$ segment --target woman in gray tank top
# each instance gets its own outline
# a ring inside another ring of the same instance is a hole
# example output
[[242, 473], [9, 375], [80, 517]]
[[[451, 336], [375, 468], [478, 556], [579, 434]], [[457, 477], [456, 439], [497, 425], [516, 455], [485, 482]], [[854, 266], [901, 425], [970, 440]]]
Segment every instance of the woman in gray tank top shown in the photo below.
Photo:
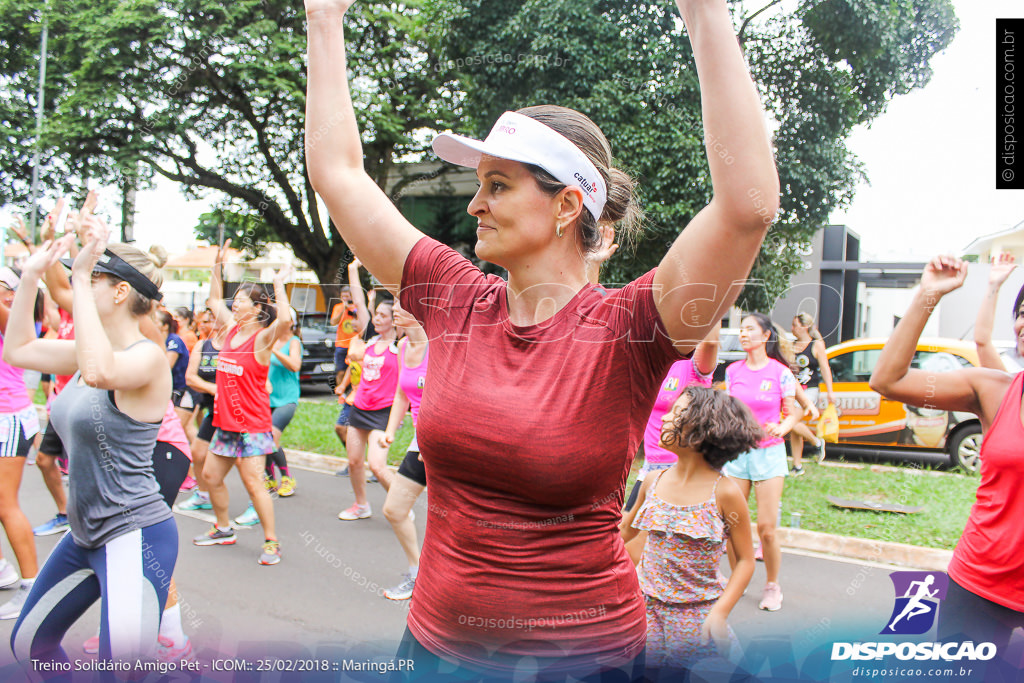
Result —
[[56, 374], [75, 374], [53, 405], [51, 419], [69, 456], [69, 518], [71, 530], [57, 545], [28, 594], [11, 638], [13, 653], [25, 666], [38, 666], [38, 662], [68, 662], [60, 643], [66, 631], [98, 598], [103, 602], [99, 657], [128, 662], [155, 654], [160, 617], [177, 556], [177, 530], [170, 511], [162, 498], [153, 473], [152, 454], [171, 391], [171, 376], [163, 349], [145, 338], [139, 325], [160, 298], [161, 273], [143, 252], [123, 244], [107, 245], [109, 232], [104, 224], [83, 210], [80, 220], [83, 248], [71, 266], [76, 340], [35, 339], [31, 308], [43, 271], [60, 267], [57, 260], [71, 245], [74, 234], [45, 245], [26, 263], [21, 286], [12, 306], [3, 358], [10, 364]]

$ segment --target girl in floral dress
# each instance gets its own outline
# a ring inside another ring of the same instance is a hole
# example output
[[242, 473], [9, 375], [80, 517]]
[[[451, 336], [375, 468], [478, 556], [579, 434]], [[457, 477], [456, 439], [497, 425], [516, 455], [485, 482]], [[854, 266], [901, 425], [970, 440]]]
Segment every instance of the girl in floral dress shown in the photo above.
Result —
[[[650, 670], [681, 668], [688, 662], [717, 655], [727, 656], [736, 638], [727, 624], [727, 616], [744, 591], [752, 575], [755, 565], [748, 509], [739, 487], [719, 471], [722, 465], [755, 446], [764, 433], [745, 405], [723, 392], [691, 385], [686, 387], [662, 421], [661, 444], [680, 458], [668, 469], [648, 477], [640, 491], [636, 507], [628, 513], [622, 532], [633, 561], [638, 563], [639, 582], [646, 597], [647, 632], [647, 665]], [[726, 584], [719, 569], [728, 537], [732, 538], [739, 560]]]

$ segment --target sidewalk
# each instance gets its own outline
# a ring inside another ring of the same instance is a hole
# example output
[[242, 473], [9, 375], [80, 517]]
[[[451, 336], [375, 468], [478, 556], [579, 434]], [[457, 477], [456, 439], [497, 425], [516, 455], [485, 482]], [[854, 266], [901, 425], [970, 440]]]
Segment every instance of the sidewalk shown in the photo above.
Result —
[[[952, 551], [888, 542], [849, 537], [781, 526], [777, 532], [783, 547], [791, 549], [851, 559], [867, 561], [929, 571], [945, 571], [952, 557]], [[289, 463], [315, 471], [333, 474], [348, 466], [347, 458], [330, 456], [305, 451], [286, 449]], [[757, 525], [752, 524], [755, 538]]]

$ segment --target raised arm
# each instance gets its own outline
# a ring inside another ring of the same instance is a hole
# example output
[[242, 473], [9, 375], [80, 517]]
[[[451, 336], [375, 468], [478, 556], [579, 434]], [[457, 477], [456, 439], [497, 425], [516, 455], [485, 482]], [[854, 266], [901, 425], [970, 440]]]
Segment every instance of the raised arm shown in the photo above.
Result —
[[[700, 84], [703, 120], [713, 193], [711, 201], [685, 227], [659, 265], [654, 281], [661, 291], [656, 295], [657, 307], [668, 332], [679, 350], [685, 354], [706, 336], [712, 325], [724, 315], [740, 292], [778, 208], [779, 183], [760, 101], [737, 41], [725, 0], [676, 0], [692, 45]], [[714, 254], [728, 254], [728, 258], [713, 258]]]
[[292, 272], [292, 265], [287, 265], [276, 272], [273, 280], [276, 317], [268, 326], [259, 332], [256, 343], [258, 347], [262, 346], [268, 350], [267, 362], [269, 362], [269, 353], [273, 344], [289, 335], [293, 323], [290, 304], [285, 286], [285, 280]]
[[345, 241], [380, 281], [394, 288], [400, 283], [405, 261], [413, 246], [424, 235], [409, 223], [365, 171], [360, 135], [349, 90], [343, 25], [344, 15], [354, 0], [306, 0], [308, 48], [308, 75], [306, 109], [306, 159], [310, 182], [327, 206], [331, 218]]
[[[102, 221], [94, 217], [88, 217], [89, 234], [72, 267], [72, 284], [74, 300], [75, 337], [74, 348], [83, 381], [90, 386], [101, 389], [129, 391], [144, 388], [162, 373], [166, 377], [167, 395], [170, 396], [170, 371], [164, 349], [155, 344], [144, 343], [123, 351], [115, 351], [104, 328], [97, 309], [94, 290], [91, 279], [93, 268], [106, 248], [109, 231]], [[130, 289], [129, 283], [121, 282], [117, 286], [124, 285]]]
[[712, 328], [710, 332], [697, 346], [693, 353], [692, 360], [695, 369], [702, 375], [708, 376], [712, 374], [717, 366], [717, 357], [720, 337], [721, 323], [719, 320]]
[[1002, 371], [1007, 371], [1004, 364], [992, 342], [992, 336], [999, 293], [1002, 286], [1016, 267], [1015, 260], [1012, 255], [1004, 252], [999, 254], [992, 262], [989, 274], [989, 281], [985, 297], [979, 309], [974, 328], [974, 338], [981, 366]]
[[230, 326], [233, 322], [233, 317], [231, 311], [226, 305], [223, 298], [223, 268], [231, 242], [229, 238], [217, 251], [214, 265], [211, 274], [209, 294], [207, 301], [207, 307], [213, 312], [215, 319], [215, 325]]
[[[940, 373], [910, 368], [918, 341], [933, 310], [944, 295], [962, 286], [967, 274], [967, 264], [953, 256], [939, 256], [932, 259], [923, 272], [920, 285], [907, 311], [896, 327], [883, 348], [870, 379], [870, 388], [888, 398], [921, 407], [941, 410], [971, 412], [978, 415], [985, 430], [991, 422], [1011, 377], [1005, 373], [983, 368], [973, 368]], [[995, 386], [996, 392], [987, 391]]]
[[367, 305], [367, 298], [362, 286], [359, 271], [361, 264], [360, 260], [356, 258], [349, 264], [348, 269], [350, 292], [353, 302], [356, 307], [356, 324], [360, 335], [366, 330], [370, 317]]
[[47, 242], [29, 258], [23, 269], [21, 280], [11, 307], [4, 333], [3, 360], [11, 365], [37, 371], [65, 375], [72, 374], [78, 369], [74, 341], [38, 339], [35, 332], [34, 317], [35, 302], [39, 279], [44, 271], [58, 260], [67, 249], [74, 236], [70, 235], [55, 242]]

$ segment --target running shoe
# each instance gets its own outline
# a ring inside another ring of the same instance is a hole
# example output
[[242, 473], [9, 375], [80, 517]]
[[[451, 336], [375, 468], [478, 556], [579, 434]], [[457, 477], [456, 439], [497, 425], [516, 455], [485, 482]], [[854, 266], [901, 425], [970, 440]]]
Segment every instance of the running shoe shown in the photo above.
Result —
[[277, 481], [273, 478], [266, 475], [264, 477], [264, 485], [268, 493], [274, 493], [278, 491], [278, 485]]
[[759, 605], [759, 609], [767, 611], [777, 611], [781, 609], [783, 598], [781, 587], [776, 583], [767, 583], [763, 591], [762, 599]]
[[186, 636], [184, 645], [176, 649], [171, 639], [160, 636], [158, 638], [157, 661], [163, 663], [190, 662], [196, 661], [196, 657], [193, 650], [191, 640]]
[[175, 506], [178, 510], [185, 511], [208, 510], [212, 509], [212, 505], [208, 497], [201, 495], [199, 491], [195, 490], [189, 498]]
[[351, 507], [339, 513], [338, 518], [345, 521], [351, 521], [370, 518], [372, 513], [369, 504], [362, 506], [354, 503]]
[[345, 467], [341, 469], [336, 472], [336, 476], [345, 476], [345, 477], [349, 476], [349, 467], [347, 464]]
[[261, 554], [257, 562], [262, 565], [275, 565], [281, 561], [281, 554], [279, 541], [274, 540], [266, 540], [263, 545]]
[[89, 654], [98, 654], [99, 648], [99, 636], [97, 634], [84, 641], [82, 647], [84, 653]]
[[405, 573], [401, 582], [397, 586], [385, 590], [384, 595], [387, 599], [398, 601], [407, 600], [412, 597], [415, 584], [415, 577], [412, 577], [409, 573]]
[[183, 492], [191, 491], [193, 489], [197, 486], [197, 481], [190, 475], [185, 478], [179, 490]]
[[4, 561], [4, 565], [2, 570], [0, 570], [0, 588], [5, 588], [12, 587], [20, 581], [20, 577], [17, 570], [8, 562]]
[[815, 460], [816, 464], [821, 464], [825, 460], [826, 456], [826, 444], [824, 440], [819, 438], [818, 441], [818, 450], [815, 456]]
[[34, 528], [33, 532], [35, 536], [44, 536], [62, 533], [69, 529], [69, 523], [66, 514], [58, 514], [54, 518], [41, 525]]
[[805, 471], [803, 467], [799, 466], [800, 467], [793, 467], [790, 472], [790, 475], [795, 477], [804, 475]]
[[206, 546], [219, 544], [224, 545], [228, 545], [235, 544], [237, 540], [234, 530], [230, 529], [223, 531], [213, 525], [208, 531], [194, 538], [193, 543], [199, 546]]
[[296, 485], [294, 478], [287, 476], [283, 476], [277, 491], [279, 496], [284, 497], [289, 497], [294, 495]]
[[16, 619], [21, 615], [22, 608], [26, 601], [32, 587], [23, 584], [19, 586], [12, 599], [0, 607], [0, 620], [5, 620]]
[[253, 526], [259, 523], [259, 517], [252, 504], [250, 504], [244, 512], [233, 520], [235, 525], [246, 527]]

